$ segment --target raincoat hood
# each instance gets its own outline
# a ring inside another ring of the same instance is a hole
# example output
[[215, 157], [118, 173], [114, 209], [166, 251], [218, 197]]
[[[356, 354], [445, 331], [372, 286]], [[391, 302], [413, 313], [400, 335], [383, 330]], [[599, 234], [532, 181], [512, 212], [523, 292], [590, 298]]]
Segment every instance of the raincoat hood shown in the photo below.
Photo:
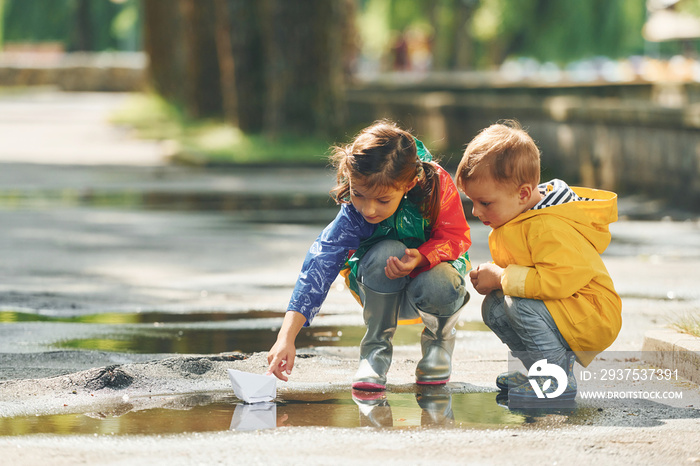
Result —
[[529, 210], [515, 218], [510, 223], [523, 222], [537, 215], [543, 214], [555, 216], [560, 218], [572, 227], [591, 243], [599, 254], [604, 252], [610, 243], [611, 237], [608, 226], [618, 220], [617, 196], [614, 192], [580, 187], [571, 187], [570, 189], [584, 200], [551, 206], [547, 206], [546, 210]]

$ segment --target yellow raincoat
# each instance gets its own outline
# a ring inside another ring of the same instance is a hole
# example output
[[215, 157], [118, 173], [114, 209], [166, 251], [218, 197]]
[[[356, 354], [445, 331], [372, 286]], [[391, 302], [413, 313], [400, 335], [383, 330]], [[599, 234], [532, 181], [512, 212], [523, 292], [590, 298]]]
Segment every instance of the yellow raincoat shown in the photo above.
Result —
[[504, 295], [543, 300], [558, 328], [582, 365], [587, 366], [595, 356], [613, 343], [621, 328], [621, 300], [614, 288], [612, 280], [600, 256], [610, 243], [609, 224], [617, 220], [617, 197], [615, 193], [579, 187], [571, 187], [578, 196], [595, 200], [577, 201], [524, 212], [509, 222], [491, 232], [489, 236], [489, 246], [494, 263], [505, 269], [501, 282]]

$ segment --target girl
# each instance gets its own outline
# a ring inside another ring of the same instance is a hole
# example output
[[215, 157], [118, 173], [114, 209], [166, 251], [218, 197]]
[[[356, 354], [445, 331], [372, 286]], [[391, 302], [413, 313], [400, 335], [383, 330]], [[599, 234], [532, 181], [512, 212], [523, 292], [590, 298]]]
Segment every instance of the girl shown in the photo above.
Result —
[[294, 365], [296, 336], [303, 326], [308, 326], [319, 310], [332, 283], [339, 273], [343, 274], [350, 289], [363, 307], [363, 316], [367, 331], [361, 343], [359, 368], [353, 379], [353, 388], [363, 390], [385, 390], [386, 375], [392, 360], [392, 340], [399, 318], [411, 318], [426, 325], [421, 337], [422, 357], [415, 370], [418, 384], [444, 384], [449, 380], [458, 312], [468, 299], [464, 278], [470, 267], [467, 250], [471, 244], [469, 229], [463, 211], [460, 196], [449, 174], [436, 163], [420, 141], [391, 122], [381, 121], [361, 131], [351, 144], [333, 149], [332, 161], [337, 171], [337, 186], [331, 191], [341, 209], [334, 221], [325, 228], [307, 253], [276, 342], [268, 353], [269, 373], [286, 381]]

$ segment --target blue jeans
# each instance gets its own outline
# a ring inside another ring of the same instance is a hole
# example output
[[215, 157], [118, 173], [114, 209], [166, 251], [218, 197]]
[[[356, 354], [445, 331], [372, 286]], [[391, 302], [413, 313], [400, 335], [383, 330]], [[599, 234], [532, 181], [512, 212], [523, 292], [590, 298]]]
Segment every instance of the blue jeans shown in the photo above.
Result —
[[527, 369], [539, 359], [546, 359], [550, 363], [566, 367], [567, 352], [572, 350], [559, 331], [552, 317], [543, 301], [539, 300], [506, 296], [500, 290], [493, 292], [486, 296], [482, 304], [482, 315], [484, 322], [509, 348], [515, 357], [521, 360]]
[[[402, 242], [394, 240], [384, 240], [373, 246], [361, 259], [358, 269], [358, 281], [375, 291], [385, 293], [392, 293], [406, 290], [401, 306], [400, 319], [409, 319], [418, 316], [418, 310], [437, 316], [447, 317], [452, 315], [462, 307], [467, 292], [464, 277], [453, 267], [449, 263], [443, 262], [413, 278], [407, 276], [395, 279], [389, 279], [386, 275], [384, 269], [388, 258], [394, 256], [399, 258], [403, 257], [406, 247]], [[360, 297], [364, 303], [364, 295], [360, 288]]]

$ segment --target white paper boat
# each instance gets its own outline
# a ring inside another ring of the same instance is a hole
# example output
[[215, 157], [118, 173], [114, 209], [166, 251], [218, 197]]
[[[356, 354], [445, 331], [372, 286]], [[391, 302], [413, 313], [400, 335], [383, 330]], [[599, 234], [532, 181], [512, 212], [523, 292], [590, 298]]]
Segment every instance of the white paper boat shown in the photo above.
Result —
[[228, 373], [233, 387], [234, 393], [238, 398], [247, 403], [253, 403], [270, 402], [276, 397], [276, 384], [277, 378], [272, 375], [261, 375], [229, 369]]

